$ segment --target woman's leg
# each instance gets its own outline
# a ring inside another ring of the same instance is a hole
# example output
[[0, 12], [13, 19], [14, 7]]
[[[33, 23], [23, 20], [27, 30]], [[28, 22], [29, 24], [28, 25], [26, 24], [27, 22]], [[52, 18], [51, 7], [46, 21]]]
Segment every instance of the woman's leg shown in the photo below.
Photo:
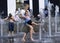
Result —
[[33, 26], [28, 24], [27, 26], [32, 30], [32, 33], [36, 33], [35, 32], [33, 28]]
[[31, 41], [35, 40], [33, 38], [33, 33], [34, 31], [32, 26], [30, 26], [30, 37]]
[[26, 33], [24, 33], [24, 37], [23, 35], [22, 41], [24, 41], [25, 43]]
[[34, 32], [33, 27], [34, 26], [28, 25], [30, 29], [30, 39], [33, 41], [32, 35], [33, 37], [33, 30]]

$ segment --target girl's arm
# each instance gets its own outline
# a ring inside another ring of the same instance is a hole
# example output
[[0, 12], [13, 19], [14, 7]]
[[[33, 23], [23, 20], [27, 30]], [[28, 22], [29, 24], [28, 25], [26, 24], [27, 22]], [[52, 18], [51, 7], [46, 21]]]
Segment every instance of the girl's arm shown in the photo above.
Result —
[[13, 21], [15, 21], [14, 17], [11, 17]]
[[2, 20], [7, 20], [8, 18], [8, 17], [4, 19]]

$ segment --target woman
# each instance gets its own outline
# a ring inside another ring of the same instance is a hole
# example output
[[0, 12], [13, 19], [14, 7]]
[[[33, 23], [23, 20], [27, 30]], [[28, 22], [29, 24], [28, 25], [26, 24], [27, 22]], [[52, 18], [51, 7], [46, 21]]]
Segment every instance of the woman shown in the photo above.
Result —
[[[33, 42], [34, 41], [32, 37], [32, 33], [35, 33], [32, 25], [39, 25], [34, 22], [32, 22], [30, 17], [28, 13], [28, 11], [26, 11], [25, 13], [24, 20], [25, 18], [25, 23], [30, 29], [27, 30], [30, 31], [30, 38]], [[25, 36], [24, 34], [23, 39], [25, 41], [26, 34], [29, 32], [25, 32]]]

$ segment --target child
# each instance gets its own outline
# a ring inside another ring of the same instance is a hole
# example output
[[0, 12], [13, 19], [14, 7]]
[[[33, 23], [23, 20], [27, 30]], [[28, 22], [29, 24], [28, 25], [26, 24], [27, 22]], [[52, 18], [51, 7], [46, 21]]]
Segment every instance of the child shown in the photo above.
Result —
[[9, 21], [8, 25], [9, 29], [9, 36], [14, 34], [14, 21], [15, 21], [11, 13], [10, 13], [8, 17], [3, 20], [8, 20]]

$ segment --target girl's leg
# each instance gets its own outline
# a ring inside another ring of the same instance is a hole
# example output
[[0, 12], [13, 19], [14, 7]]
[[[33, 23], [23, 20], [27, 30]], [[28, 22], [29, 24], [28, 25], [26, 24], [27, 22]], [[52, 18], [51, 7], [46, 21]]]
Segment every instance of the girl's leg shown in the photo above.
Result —
[[[14, 31], [12, 31], [12, 36], [14, 36]], [[16, 41], [16, 38], [11, 38], [15, 41]]]
[[14, 36], [14, 31], [12, 31], [12, 35]]
[[10, 31], [9, 32], [8, 36], [11, 36], [12, 34]]
[[32, 24], [36, 25], [40, 25], [34, 22], [32, 22]]
[[14, 23], [12, 23], [11, 26], [12, 35], [14, 36]]
[[24, 37], [23, 35], [22, 41], [24, 41], [25, 43], [26, 33], [24, 33]]

